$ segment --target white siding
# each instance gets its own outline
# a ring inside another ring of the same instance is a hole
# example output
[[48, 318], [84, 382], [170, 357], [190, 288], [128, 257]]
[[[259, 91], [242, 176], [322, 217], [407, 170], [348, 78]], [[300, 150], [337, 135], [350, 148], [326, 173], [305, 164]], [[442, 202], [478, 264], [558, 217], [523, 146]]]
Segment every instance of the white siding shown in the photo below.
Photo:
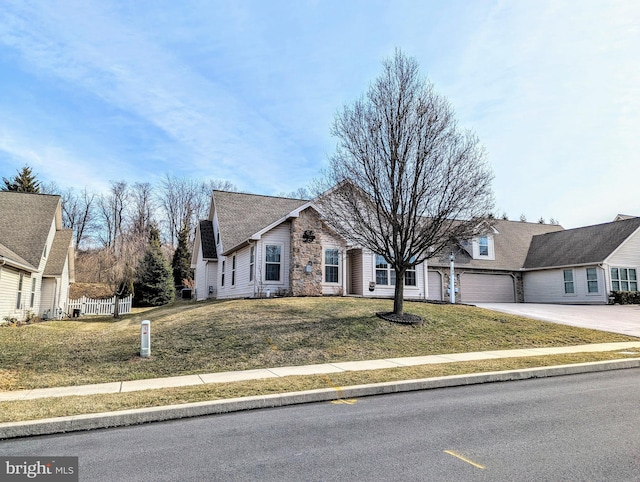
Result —
[[[325, 232], [321, 232], [321, 237], [320, 241], [322, 246], [322, 295], [336, 295], [345, 293], [346, 281], [346, 253], [341, 240]], [[325, 283], [325, 249], [337, 249], [339, 254], [338, 279], [338, 283]]]
[[608, 294], [612, 289], [610, 268], [614, 267], [619, 268], [635, 268], [638, 275], [640, 275], [640, 230], [638, 230], [630, 236], [606, 261], [605, 267], [607, 271], [605, 275], [606, 277], [606, 288]]
[[40, 307], [40, 311], [41, 315], [44, 311], [50, 310], [52, 311], [58, 307], [54, 307], [54, 302], [56, 279], [54, 278], [44, 278], [42, 281]]
[[[266, 233], [262, 237], [256, 248], [256, 274], [258, 290], [262, 289], [263, 293], [268, 288], [273, 296], [280, 290], [284, 290], [288, 291], [290, 287], [289, 277], [290, 265], [290, 222], [285, 222]], [[265, 254], [266, 246], [274, 244], [282, 246], [281, 257], [281, 275], [279, 281], [265, 281]]]
[[348, 264], [349, 282], [350, 287], [349, 294], [359, 295], [363, 295], [365, 290], [369, 289], [364, 287], [363, 274], [362, 249], [349, 250]]
[[[197, 243], [198, 247], [194, 277], [195, 285], [195, 296], [196, 300], [204, 300], [211, 297], [215, 297], [217, 288], [217, 262], [203, 259], [203, 256], [201, 243]], [[213, 287], [211, 294], [209, 287]]]
[[16, 303], [17, 289], [19, 277], [19, 273], [16, 271], [5, 266], [0, 266], [0, 320], [6, 316], [16, 317], [17, 313], [15, 309]]
[[[376, 255], [368, 251], [363, 251], [362, 261], [363, 260], [362, 266], [365, 288], [363, 295], [375, 297], [388, 297], [393, 298], [395, 291], [395, 286], [391, 285], [378, 285], [377, 283], [373, 292], [368, 290], [369, 282], [376, 282], [376, 274], [375, 261]], [[424, 289], [425, 285], [423, 264], [416, 265], [416, 286], [405, 286], [404, 295], [405, 299], [424, 299]]]
[[628, 238], [606, 261], [610, 266], [617, 267], [637, 268], [640, 267], [640, 230], [638, 230]]
[[598, 283], [598, 293], [592, 294], [588, 293], [586, 267], [579, 267], [573, 268], [574, 290], [575, 294], [565, 294], [564, 281], [564, 269], [557, 269], [534, 271], [524, 273], [523, 279], [524, 285], [524, 296], [525, 302], [536, 303], [565, 303], [569, 304], [578, 303], [606, 303], [608, 299], [604, 278], [604, 270], [599, 267], [593, 266], [589, 268], [596, 268]]
[[59, 285], [59, 290], [58, 299], [59, 307], [66, 311], [67, 311], [67, 303], [69, 292], [69, 280], [68, 259], [65, 263]]
[[[223, 258], [225, 261], [225, 287], [219, 286], [217, 298], [238, 298], [251, 297], [255, 296], [255, 276], [253, 281], [249, 281], [250, 250], [250, 246], [247, 246], [225, 257], [220, 256], [220, 263]], [[235, 283], [232, 283], [233, 279], [233, 257], [236, 256]], [[255, 243], [256, 251], [259, 243]]]

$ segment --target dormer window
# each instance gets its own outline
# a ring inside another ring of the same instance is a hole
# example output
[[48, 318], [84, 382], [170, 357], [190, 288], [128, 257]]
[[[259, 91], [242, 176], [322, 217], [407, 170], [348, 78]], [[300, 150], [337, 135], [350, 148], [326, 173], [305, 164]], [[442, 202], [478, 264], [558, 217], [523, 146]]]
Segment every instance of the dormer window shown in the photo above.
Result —
[[480, 256], [489, 256], [489, 241], [487, 236], [481, 236], [478, 241], [479, 255]]
[[46, 244], [45, 244], [42, 256], [44, 258], [48, 257], [47, 256], [47, 248]]
[[467, 251], [472, 255], [473, 259], [486, 260], [495, 260], [494, 236], [490, 234], [482, 235], [477, 237], [472, 240], [471, 247], [472, 249]]

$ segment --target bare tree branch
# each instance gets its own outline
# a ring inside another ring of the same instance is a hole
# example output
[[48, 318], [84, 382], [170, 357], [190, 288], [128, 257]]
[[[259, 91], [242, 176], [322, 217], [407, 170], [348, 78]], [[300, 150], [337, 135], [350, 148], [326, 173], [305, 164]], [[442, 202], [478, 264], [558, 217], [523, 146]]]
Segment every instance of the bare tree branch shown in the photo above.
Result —
[[469, 239], [477, 234], [481, 221], [487, 218], [494, 205], [490, 186], [493, 176], [485, 158], [485, 152], [474, 133], [458, 128], [452, 107], [444, 97], [436, 93], [432, 84], [420, 76], [417, 62], [397, 50], [394, 57], [383, 63], [383, 72], [371, 85], [366, 95], [337, 113], [331, 132], [339, 141], [320, 189], [338, 185], [318, 199], [328, 224], [353, 243], [383, 256], [396, 272], [394, 312], [401, 315], [405, 271], [433, 256], [448, 245], [452, 239]]

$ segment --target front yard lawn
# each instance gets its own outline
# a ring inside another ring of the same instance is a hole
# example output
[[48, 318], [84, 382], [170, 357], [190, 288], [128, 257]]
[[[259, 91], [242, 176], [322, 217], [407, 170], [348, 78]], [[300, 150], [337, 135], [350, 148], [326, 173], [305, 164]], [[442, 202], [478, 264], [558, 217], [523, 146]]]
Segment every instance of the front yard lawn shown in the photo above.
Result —
[[[470, 306], [405, 302], [405, 311], [421, 316], [425, 321], [424, 326], [406, 326], [389, 323], [375, 316], [375, 312], [392, 310], [392, 301], [349, 298], [282, 298], [276, 299], [194, 303], [179, 302], [119, 320], [108, 318], [54, 321], [19, 327], [0, 327], [0, 391], [95, 383], [269, 367], [462, 352], [571, 345], [639, 340], [633, 337], [549, 323], [490, 311]], [[140, 359], [140, 321], [151, 319], [151, 359]]]

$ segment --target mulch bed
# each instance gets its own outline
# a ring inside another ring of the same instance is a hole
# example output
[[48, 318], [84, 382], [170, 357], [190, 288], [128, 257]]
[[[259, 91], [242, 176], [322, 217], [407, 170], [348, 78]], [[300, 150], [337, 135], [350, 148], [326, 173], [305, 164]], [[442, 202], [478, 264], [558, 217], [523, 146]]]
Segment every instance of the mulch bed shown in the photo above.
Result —
[[424, 324], [424, 320], [420, 316], [406, 313], [399, 315], [392, 312], [377, 312], [376, 316], [390, 322], [401, 324], [422, 326]]

